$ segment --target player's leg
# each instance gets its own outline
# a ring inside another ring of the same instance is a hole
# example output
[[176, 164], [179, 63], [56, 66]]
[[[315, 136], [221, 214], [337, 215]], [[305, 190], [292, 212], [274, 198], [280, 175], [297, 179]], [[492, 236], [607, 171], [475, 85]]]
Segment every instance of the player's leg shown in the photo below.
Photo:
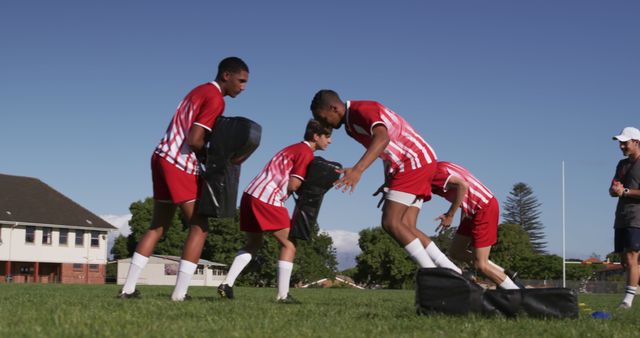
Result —
[[405, 212], [402, 218], [403, 224], [405, 224], [419, 240], [426, 253], [429, 258], [429, 267], [443, 267], [451, 269], [461, 274], [461, 270], [449, 259], [427, 235], [417, 228], [417, 220], [422, 204], [422, 199], [414, 199]]
[[473, 248], [474, 264], [477, 270], [485, 276], [491, 280], [498, 286], [503, 289], [520, 289], [502, 270], [498, 269], [496, 265], [489, 263], [489, 257], [491, 249], [491, 246], [486, 246], [488, 247]]
[[[417, 219], [420, 211], [421, 201], [419, 206], [414, 205], [407, 208], [402, 217], [402, 222], [409, 228], [413, 235], [417, 237], [421, 243], [422, 247], [426, 249], [429, 245], [433, 243], [429, 237], [417, 228]], [[437, 266], [427, 253], [426, 260], [423, 256], [420, 260], [424, 260], [423, 264], [427, 266], [420, 266], [429, 268]]]
[[152, 254], [157, 243], [164, 233], [171, 225], [175, 212], [176, 206], [171, 203], [154, 201], [152, 220], [150, 227], [139, 242], [133, 255], [127, 276], [120, 295], [121, 298], [129, 298], [136, 290], [136, 285], [140, 275], [144, 269], [148, 261], [148, 257]]
[[246, 232], [246, 242], [243, 248], [237, 252], [236, 256], [235, 256], [227, 275], [224, 281], [218, 286], [217, 291], [222, 298], [232, 299], [234, 298], [233, 287], [235, 281], [242, 271], [250, 262], [252, 258], [260, 248], [263, 242], [263, 232]]
[[625, 294], [620, 307], [629, 308], [631, 307], [635, 296], [638, 285], [640, 274], [638, 267], [638, 261], [639, 251], [627, 250], [624, 254], [623, 258], [625, 262], [627, 276]]
[[401, 198], [405, 198], [406, 200], [401, 199], [400, 202], [396, 201], [400, 198], [394, 198], [393, 191], [390, 191], [384, 204], [382, 218], [382, 227], [397, 243], [401, 245], [414, 261], [422, 268], [433, 267], [433, 263], [425, 250], [420, 240], [414, 233], [408, 225], [404, 224], [403, 216], [416, 196], [402, 193], [398, 194]]
[[274, 236], [281, 246], [278, 264], [278, 289], [277, 300], [285, 300], [289, 298], [289, 289], [290, 281], [296, 250], [295, 244], [289, 240], [290, 227], [272, 232]]
[[189, 227], [189, 232], [183, 248], [182, 257], [180, 261], [178, 274], [176, 284], [172, 296], [172, 300], [177, 301], [181, 301], [185, 299], [189, 284], [197, 268], [197, 264], [199, 260], [208, 232], [208, 222], [206, 217], [202, 216], [197, 213], [197, 201], [193, 200], [180, 204], [181, 211]]

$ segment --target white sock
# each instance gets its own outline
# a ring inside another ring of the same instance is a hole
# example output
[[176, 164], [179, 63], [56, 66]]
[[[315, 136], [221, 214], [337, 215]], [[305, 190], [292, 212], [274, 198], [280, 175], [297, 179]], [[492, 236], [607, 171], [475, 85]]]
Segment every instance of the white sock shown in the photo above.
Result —
[[132, 257], [130, 266], [126, 280], [122, 290], [123, 293], [130, 294], [135, 291], [136, 285], [140, 275], [147, 263], [149, 258], [142, 255], [136, 252], [135, 251]]
[[229, 270], [224, 282], [221, 284], [226, 284], [232, 287], [235, 281], [239, 275], [242, 271], [248, 264], [252, 258], [252, 254], [242, 250], [237, 253]]
[[431, 259], [435, 264], [436, 266], [441, 267], [452, 269], [460, 274], [462, 273], [461, 269], [459, 268], [442, 253], [435, 243], [436, 242], [431, 242], [425, 249], [426, 252]]
[[191, 280], [194, 273], [197, 267], [195, 263], [182, 259], [179, 266], [179, 270], [175, 287], [171, 298], [175, 301], [183, 301], [186, 294]]
[[278, 260], [278, 292], [277, 299], [283, 299], [287, 297], [289, 290], [290, 279], [293, 267], [293, 263], [288, 261]]
[[519, 289], [519, 287], [507, 276], [506, 276], [504, 281], [498, 286], [501, 288], [507, 290]]
[[427, 254], [422, 245], [422, 244], [418, 238], [417, 238], [411, 242], [404, 247], [405, 250], [416, 263], [422, 268], [432, 268], [437, 266], [435, 264]]
[[627, 285], [626, 288], [625, 295], [623, 301], [623, 302], [629, 304], [627, 305], [631, 306], [634, 299], [636, 293], [637, 287], [635, 287]]

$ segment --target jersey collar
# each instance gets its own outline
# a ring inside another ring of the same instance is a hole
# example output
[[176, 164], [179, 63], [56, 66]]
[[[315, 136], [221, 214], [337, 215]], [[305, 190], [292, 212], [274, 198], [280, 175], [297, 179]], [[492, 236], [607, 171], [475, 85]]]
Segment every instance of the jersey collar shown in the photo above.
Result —
[[347, 131], [349, 132], [351, 129], [348, 122], [349, 121], [350, 105], [351, 104], [350, 100], [347, 100], [345, 103], [345, 116], [343, 117], [344, 121], [345, 122], [343, 122]]
[[220, 92], [221, 94], [222, 92], [220, 85], [215, 81], [211, 81], [210, 83], [214, 85]]

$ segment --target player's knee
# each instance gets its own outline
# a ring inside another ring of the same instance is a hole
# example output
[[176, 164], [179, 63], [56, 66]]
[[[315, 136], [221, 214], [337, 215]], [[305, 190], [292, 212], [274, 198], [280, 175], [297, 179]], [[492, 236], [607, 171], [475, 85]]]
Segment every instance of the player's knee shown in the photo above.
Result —
[[490, 267], [489, 266], [488, 261], [484, 260], [477, 260], [473, 262], [476, 269], [477, 270], [483, 274], [485, 274], [486, 275], [489, 270]]

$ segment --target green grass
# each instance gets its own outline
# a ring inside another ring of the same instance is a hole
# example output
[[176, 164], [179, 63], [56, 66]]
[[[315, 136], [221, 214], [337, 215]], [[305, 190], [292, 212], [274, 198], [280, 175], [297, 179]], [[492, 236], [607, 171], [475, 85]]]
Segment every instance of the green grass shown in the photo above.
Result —
[[235, 288], [236, 299], [231, 301], [219, 299], [214, 288], [190, 287], [191, 302], [175, 303], [168, 300], [173, 287], [139, 286], [144, 298], [136, 300], [120, 300], [115, 298], [120, 286], [0, 284], [0, 337], [248, 337], [469, 337], [633, 337], [638, 335], [638, 318], [640, 306], [628, 311], [614, 310], [622, 295], [580, 295], [580, 301], [585, 303], [594, 311], [606, 311], [612, 314], [612, 320], [593, 319], [585, 311], [578, 320], [540, 320], [523, 317], [518, 319], [486, 318], [478, 316], [456, 317], [442, 315], [432, 316], [416, 316], [413, 291], [391, 290], [315, 289], [293, 289], [290, 293], [304, 303], [300, 305], [275, 304], [275, 289], [251, 288]]

